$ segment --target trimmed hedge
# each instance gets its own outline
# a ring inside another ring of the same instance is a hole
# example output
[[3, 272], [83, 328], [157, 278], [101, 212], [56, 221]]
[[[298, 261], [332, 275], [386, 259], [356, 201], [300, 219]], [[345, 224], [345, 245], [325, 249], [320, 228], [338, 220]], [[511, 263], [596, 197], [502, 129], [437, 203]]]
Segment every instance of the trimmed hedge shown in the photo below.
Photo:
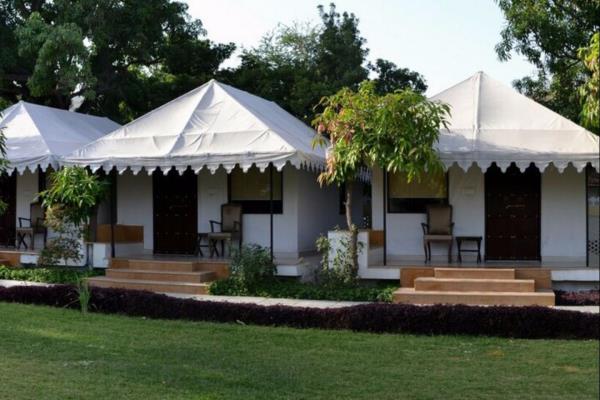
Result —
[[565, 306], [600, 306], [600, 291], [596, 290], [583, 291], [575, 292], [569, 292], [557, 290], [555, 291], [556, 299], [556, 305]]
[[[285, 326], [299, 328], [344, 329], [364, 332], [439, 335], [477, 335], [537, 339], [545, 338], [560, 339], [599, 339], [600, 315], [540, 307], [479, 307], [456, 305], [419, 306], [398, 304], [367, 304], [335, 309], [304, 308], [284, 306], [266, 306], [180, 299], [143, 291], [116, 289], [93, 288], [90, 303], [90, 310], [95, 312], [152, 318], [252, 324], [268, 326]], [[14, 302], [73, 308], [79, 308], [76, 288], [66, 285], [47, 287], [24, 287], [0, 288], [0, 301]]]

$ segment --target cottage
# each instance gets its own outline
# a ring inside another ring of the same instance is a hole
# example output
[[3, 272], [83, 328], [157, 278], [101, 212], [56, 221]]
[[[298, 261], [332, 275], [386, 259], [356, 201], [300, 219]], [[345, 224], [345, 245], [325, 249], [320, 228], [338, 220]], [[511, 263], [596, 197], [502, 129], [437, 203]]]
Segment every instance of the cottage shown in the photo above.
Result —
[[[465, 248], [476, 249], [478, 237], [483, 263], [515, 266], [598, 267], [599, 198], [598, 183], [599, 159], [599, 137], [481, 72], [480, 72], [431, 98], [451, 105], [450, 128], [440, 130], [438, 150], [447, 172], [439, 176], [426, 176], [418, 182], [407, 183], [402, 174], [386, 174], [374, 169], [372, 179], [372, 212], [373, 230], [383, 232], [382, 246], [368, 249], [361, 271], [361, 276], [375, 278], [395, 278], [400, 275], [397, 267], [421, 265], [457, 265], [457, 236], [476, 240], [465, 244]], [[445, 243], [432, 245], [432, 261], [425, 263], [424, 235], [421, 224], [426, 222], [426, 207], [437, 204], [452, 206], [450, 250]], [[476, 255], [462, 253], [463, 265], [478, 265]], [[448, 262], [449, 249], [453, 255]]]
[[0, 216], [0, 246], [11, 248], [16, 245], [23, 250], [39, 249], [42, 245], [43, 236], [36, 235], [33, 244], [29, 236], [17, 242], [17, 229], [29, 226], [31, 217], [32, 207], [35, 207], [37, 193], [46, 187], [47, 171], [58, 168], [59, 158], [119, 127], [118, 124], [108, 119], [34, 104], [21, 101], [0, 113], [0, 126], [6, 138], [6, 158], [8, 162], [7, 172], [0, 177], [0, 196], [8, 205], [7, 211]]
[[[216, 81], [212, 81], [150, 112], [106, 136], [84, 146], [61, 160], [62, 164], [86, 166], [94, 170], [113, 171], [116, 189], [113, 200], [115, 229], [113, 253], [117, 257], [134, 257], [169, 254], [171, 258], [183, 255], [223, 256], [218, 236], [207, 236], [222, 229], [213, 221], [222, 222], [224, 204], [241, 205], [240, 231], [231, 242], [235, 247], [239, 239], [271, 248], [275, 259], [280, 266], [298, 266], [301, 257], [315, 252], [315, 238], [344, 221], [339, 213], [338, 188], [321, 188], [316, 181], [316, 172], [324, 165], [325, 151], [312, 145], [314, 131], [274, 103]], [[105, 237], [94, 248], [94, 265], [106, 266], [110, 256], [108, 241]]]

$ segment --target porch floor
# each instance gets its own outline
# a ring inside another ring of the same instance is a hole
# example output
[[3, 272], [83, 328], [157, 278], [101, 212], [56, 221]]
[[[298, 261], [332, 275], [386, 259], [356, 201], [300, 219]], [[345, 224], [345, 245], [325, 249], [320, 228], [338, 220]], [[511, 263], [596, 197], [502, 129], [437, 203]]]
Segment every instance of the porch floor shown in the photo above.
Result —
[[443, 261], [436, 261], [426, 262], [423, 260], [394, 260], [388, 261], [386, 265], [381, 262], [369, 264], [369, 268], [389, 268], [393, 269], [411, 267], [427, 267], [450, 268], [541, 268], [545, 268], [554, 270], [567, 269], [598, 269], [598, 266], [587, 266], [585, 262], [575, 261], [483, 261], [479, 263], [472, 261], [455, 262], [449, 263], [447, 260]]

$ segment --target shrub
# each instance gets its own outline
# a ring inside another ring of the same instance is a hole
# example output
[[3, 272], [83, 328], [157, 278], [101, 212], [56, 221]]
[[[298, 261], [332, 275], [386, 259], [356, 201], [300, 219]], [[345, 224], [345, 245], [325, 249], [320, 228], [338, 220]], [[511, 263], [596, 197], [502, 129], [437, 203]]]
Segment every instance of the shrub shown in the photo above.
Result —
[[230, 276], [228, 280], [232, 281], [225, 285], [233, 287], [242, 294], [253, 291], [258, 286], [266, 282], [273, 280], [277, 268], [271, 259], [269, 250], [260, 246], [252, 244], [253, 245], [243, 245], [241, 249], [233, 252], [230, 268]]
[[556, 305], [567, 306], [600, 306], [600, 291], [596, 290], [573, 292], [569, 292], [557, 290], [555, 291], [556, 299]]
[[103, 274], [103, 271], [95, 270], [84, 270], [73, 268], [50, 267], [48, 268], [9, 268], [4, 266], [0, 266], [0, 279], [27, 281], [35, 282], [61, 284], [75, 284], [81, 279], [86, 277], [95, 276]]
[[396, 288], [396, 285], [388, 284], [364, 285], [359, 283], [351, 285], [326, 285], [314, 283], [304, 283], [293, 280], [276, 278], [265, 282], [263, 282], [250, 289], [242, 286], [236, 281], [232, 279], [219, 280], [212, 283], [209, 288], [210, 294], [217, 295], [223, 295], [238, 296], [245, 295], [267, 297], [321, 300], [342, 301], [370, 301], [391, 302], [393, 292]]
[[[143, 291], [117, 289], [91, 288], [90, 311], [139, 317], [237, 323], [271, 326], [284, 326], [300, 328], [345, 329], [364, 332], [439, 335], [476, 335], [536, 339], [600, 339], [600, 315], [573, 311], [558, 310], [546, 307], [485, 307], [454, 305], [419, 306], [399, 304], [367, 304], [334, 309], [305, 308], [284, 306], [265, 306], [175, 298]], [[24, 286], [7, 288], [0, 287], [0, 301], [15, 302], [73, 308], [80, 308], [76, 287], [63, 285], [49, 287]]]

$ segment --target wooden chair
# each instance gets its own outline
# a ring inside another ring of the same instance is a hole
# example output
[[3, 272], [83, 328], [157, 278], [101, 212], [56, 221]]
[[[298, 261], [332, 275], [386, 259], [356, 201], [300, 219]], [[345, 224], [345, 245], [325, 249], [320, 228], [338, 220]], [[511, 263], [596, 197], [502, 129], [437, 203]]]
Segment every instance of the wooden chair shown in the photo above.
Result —
[[448, 247], [448, 262], [452, 263], [452, 258], [453, 230], [454, 224], [452, 221], [452, 206], [448, 205], [429, 205], [427, 208], [427, 223], [422, 223], [423, 235], [424, 233], [423, 243], [425, 254], [425, 262], [431, 261], [431, 243], [434, 242], [446, 243]]
[[31, 246], [31, 250], [35, 250], [35, 234], [42, 234], [44, 246], [46, 245], [47, 237], [47, 229], [44, 223], [44, 211], [41, 203], [31, 203], [30, 208], [30, 218], [18, 217], [19, 226], [16, 230], [17, 249], [20, 249], [21, 245], [24, 245], [26, 250], [28, 247], [25, 239], [29, 237]]
[[[221, 221], [210, 220], [211, 231], [208, 235], [210, 251], [211, 258], [216, 251], [218, 257], [217, 243], [221, 242], [221, 252], [224, 256], [225, 250], [225, 241], [229, 242], [237, 240], [239, 248], [241, 249], [242, 239], [242, 205], [229, 203], [221, 205]], [[220, 227], [219, 231], [215, 230], [216, 224]]]

